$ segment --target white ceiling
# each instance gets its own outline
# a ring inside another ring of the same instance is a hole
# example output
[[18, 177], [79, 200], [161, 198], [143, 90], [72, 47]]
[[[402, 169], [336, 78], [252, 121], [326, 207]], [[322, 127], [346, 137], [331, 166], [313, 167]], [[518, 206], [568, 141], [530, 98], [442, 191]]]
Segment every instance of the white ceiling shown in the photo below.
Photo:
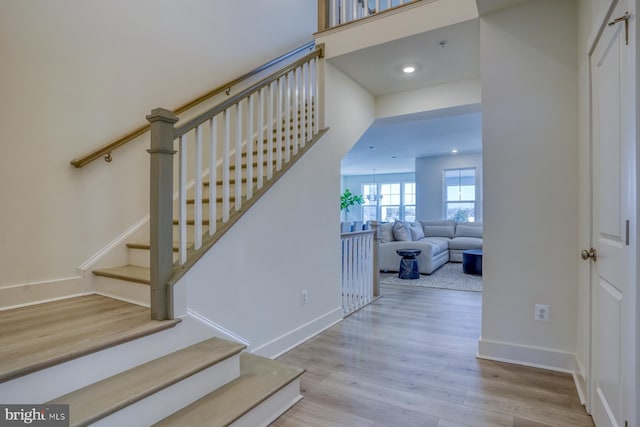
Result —
[[[481, 133], [481, 105], [472, 105], [376, 120], [344, 158], [341, 163], [341, 175], [370, 175], [375, 167], [377, 174], [407, 172], [415, 171], [415, 158], [435, 156], [480, 153], [482, 148]], [[454, 149], [458, 149], [458, 154], [450, 153]]]
[[[480, 73], [479, 56], [479, 19], [472, 20], [434, 30], [331, 58], [328, 60], [337, 68], [350, 77], [375, 96], [421, 88], [449, 82], [477, 77]], [[410, 75], [404, 74], [401, 69], [406, 65], [417, 66], [417, 71]], [[445, 41], [444, 46], [439, 45], [441, 41]]]
[[[329, 59], [331, 63], [375, 96], [421, 88], [465, 79], [476, 78], [480, 75], [479, 54], [479, 20], [475, 19]], [[458, 148], [458, 154], [482, 152], [480, 105], [462, 107], [381, 119], [377, 119], [345, 157], [341, 165], [343, 175], [371, 174], [374, 167], [377, 173], [413, 172], [415, 168], [415, 158], [451, 154], [452, 148]], [[401, 71], [402, 67], [410, 64], [418, 67], [417, 73], [406, 75]]]

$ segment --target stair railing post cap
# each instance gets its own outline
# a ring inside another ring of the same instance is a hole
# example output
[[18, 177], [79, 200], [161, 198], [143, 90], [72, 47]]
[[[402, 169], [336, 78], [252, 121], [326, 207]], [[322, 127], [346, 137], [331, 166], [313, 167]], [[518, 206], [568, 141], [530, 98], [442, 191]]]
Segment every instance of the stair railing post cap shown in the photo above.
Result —
[[161, 108], [156, 108], [151, 111], [151, 114], [146, 116], [146, 118], [149, 122], [162, 121], [170, 123], [176, 123], [179, 119], [173, 111], [167, 109]]

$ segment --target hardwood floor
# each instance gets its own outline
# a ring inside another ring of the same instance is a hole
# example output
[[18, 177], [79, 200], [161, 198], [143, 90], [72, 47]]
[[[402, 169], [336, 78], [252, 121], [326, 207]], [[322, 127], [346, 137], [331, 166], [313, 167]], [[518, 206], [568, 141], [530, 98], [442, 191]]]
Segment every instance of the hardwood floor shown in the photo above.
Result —
[[592, 420], [581, 406], [571, 375], [503, 363], [476, 359], [481, 317], [481, 293], [382, 285], [383, 297], [327, 331], [282, 356], [278, 359], [307, 369], [302, 378], [301, 388], [304, 399], [273, 423], [273, 427], [302, 426], [306, 427], [413, 426], [457, 427], [462, 426], [482, 427], [509, 426], [518, 427], [593, 426]]

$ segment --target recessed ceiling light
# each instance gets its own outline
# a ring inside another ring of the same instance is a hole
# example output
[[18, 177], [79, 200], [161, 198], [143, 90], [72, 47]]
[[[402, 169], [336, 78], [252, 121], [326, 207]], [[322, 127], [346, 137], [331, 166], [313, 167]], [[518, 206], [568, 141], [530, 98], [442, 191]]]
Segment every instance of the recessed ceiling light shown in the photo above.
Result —
[[407, 66], [403, 68], [403, 72], [406, 74], [410, 74], [416, 71], [416, 68], [413, 66]]
[[451, 153], [456, 154], [454, 153], [458, 153], [458, 149], [455, 149], [455, 148], [451, 150]]

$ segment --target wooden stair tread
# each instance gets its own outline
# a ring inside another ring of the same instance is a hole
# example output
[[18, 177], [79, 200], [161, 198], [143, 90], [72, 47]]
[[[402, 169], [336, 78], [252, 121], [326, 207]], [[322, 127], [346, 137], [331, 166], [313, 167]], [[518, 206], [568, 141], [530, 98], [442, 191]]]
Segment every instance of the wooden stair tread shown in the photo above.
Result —
[[93, 274], [99, 276], [123, 280], [144, 284], [149, 285], [150, 283], [150, 271], [148, 267], [144, 267], [129, 265], [123, 265], [125, 266], [120, 266], [108, 268], [93, 270]]
[[[131, 242], [127, 243], [127, 247], [131, 249], [150, 250], [150, 242], [148, 241], [143, 241], [139, 242]], [[173, 242], [173, 252], [178, 252], [179, 250], [179, 242]], [[187, 242], [188, 247], [193, 245], [193, 242]]]
[[156, 427], [210, 427], [227, 426], [234, 422], [281, 389], [302, 375], [306, 370], [291, 365], [246, 353], [241, 353], [240, 358], [241, 370], [239, 378], [205, 396], [199, 400], [155, 424]]
[[[202, 225], [204, 226], [208, 226], [209, 224], [209, 219], [203, 219], [202, 221]], [[194, 225], [195, 223], [196, 222], [192, 219], [187, 219], [187, 225]], [[179, 221], [178, 219], [174, 219], [173, 221], [173, 225], [179, 225]]]
[[46, 403], [51, 404], [70, 404], [70, 426], [88, 425], [151, 395], [238, 353], [244, 349], [244, 345], [216, 338], [212, 338], [196, 344], [138, 366], [55, 399]]
[[149, 309], [140, 306], [98, 295], [88, 295], [8, 310], [0, 312], [0, 383], [95, 352], [170, 328], [179, 323], [179, 319], [163, 321], [150, 320]]
[[[202, 203], [205, 204], [209, 204], [211, 198], [207, 197], [203, 197], [202, 199]], [[188, 198], [186, 202], [188, 204], [195, 204], [195, 199], [193, 198]], [[216, 199], [216, 203], [222, 203], [223, 199], [222, 197], [217, 197]], [[229, 198], [230, 202], [235, 202], [235, 196], [230, 196]]]

